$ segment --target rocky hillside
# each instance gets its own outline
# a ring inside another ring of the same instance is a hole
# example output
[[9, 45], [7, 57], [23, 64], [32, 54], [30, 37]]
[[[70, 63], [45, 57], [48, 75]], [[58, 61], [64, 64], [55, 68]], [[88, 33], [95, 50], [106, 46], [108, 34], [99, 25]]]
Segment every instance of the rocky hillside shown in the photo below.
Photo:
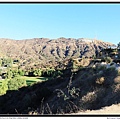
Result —
[[81, 39], [65, 38], [52, 39], [42, 38], [33, 38], [35, 39], [20, 40], [2, 39], [0, 39], [0, 55], [3, 56], [8, 56], [14, 58], [12, 59], [16, 59], [21, 60], [21, 63], [24, 64], [33, 65], [41, 63], [42, 65], [42, 62], [45, 63], [52, 61], [54, 62], [57, 61], [61, 61], [64, 59], [68, 59], [72, 57], [86, 57], [91, 57], [101, 50], [103, 48], [105, 48], [109, 46], [112, 46], [113, 44], [105, 42], [99, 40], [89, 39], [79, 38]]

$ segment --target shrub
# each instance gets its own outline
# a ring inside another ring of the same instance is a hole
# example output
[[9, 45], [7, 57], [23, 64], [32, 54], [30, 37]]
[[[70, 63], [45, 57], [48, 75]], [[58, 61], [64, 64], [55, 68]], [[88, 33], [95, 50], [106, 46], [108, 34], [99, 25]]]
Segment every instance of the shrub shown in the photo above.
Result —
[[105, 60], [106, 63], [111, 63], [112, 61], [111, 57], [106, 57]]
[[118, 70], [118, 76], [120, 76], [120, 70]]
[[50, 77], [53, 76], [54, 72], [55, 74], [55, 69], [47, 69], [46, 71], [46, 75]]
[[105, 78], [103, 77], [99, 77], [101, 78], [97, 78], [96, 83], [99, 84], [103, 84], [105, 80]]
[[55, 78], [61, 76], [63, 74], [62, 71], [58, 70], [57, 70], [53, 72], [53, 76], [51, 76]]
[[39, 78], [42, 74], [42, 71], [40, 69], [36, 69], [35, 71], [34, 69], [33, 75], [35, 76], [39, 76]]
[[110, 70], [110, 72], [114, 71], [118, 72], [117, 71], [115, 67], [109, 67], [111, 68], [107, 68], [108, 73]]
[[9, 69], [6, 74], [6, 78], [11, 79], [13, 76], [13, 74], [11, 70]]
[[7, 89], [8, 91], [7, 81], [5, 79], [2, 83], [2, 86], [0, 86], [0, 95], [6, 94]]
[[106, 66], [101, 66], [97, 67], [98, 72], [99, 71], [104, 70], [106, 70]]
[[18, 72], [20, 76], [24, 76], [25, 72], [24, 71], [19, 69]]
[[87, 102], [91, 103], [95, 101], [97, 97], [96, 93], [95, 95], [96, 92], [94, 90], [93, 92], [89, 92], [84, 96], [82, 98], [83, 103], [89, 103]]
[[9, 80], [8, 83], [8, 90], [17, 90], [22, 87], [25, 86], [26, 86], [26, 81], [18, 77], [16, 77], [14, 78]]
[[63, 72], [62, 70], [51, 69], [47, 69], [42, 71], [42, 76], [45, 77], [43, 76], [47, 77], [51, 77], [55, 78], [60, 76], [64, 73]]
[[73, 87], [72, 84], [72, 79], [73, 75], [71, 75], [70, 80], [67, 86], [67, 89], [68, 90], [64, 91], [60, 89], [56, 89], [55, 92], [57, 93], [57, 97], [60, 98], [62, 98], [65, 102], [66, 100], [77, 99], [75, 98], [79, 97], [80, 92], [80, 88]]
[[119, 92], [120, 90], [120, 84], [116, 84], [113, 89], [115, 93], [116, 92]]

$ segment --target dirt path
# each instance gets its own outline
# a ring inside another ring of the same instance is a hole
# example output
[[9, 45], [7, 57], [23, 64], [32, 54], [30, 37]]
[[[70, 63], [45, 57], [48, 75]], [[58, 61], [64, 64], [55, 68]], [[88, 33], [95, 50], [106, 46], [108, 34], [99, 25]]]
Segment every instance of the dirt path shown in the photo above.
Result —
[[105, 113], [105, 115], [109, 114], [108, 115], [112, 114], [110, 115], [120, 115], [120, 103], [118, 104], [114, 104], [110, 106], [103, 107], [102, 109], [96, 110], [90, 110], [92, 111], [88, 110], [83, 112], [73, 113], [71, 114], [74, 115], [84, 115], [82, 114], [88, 115], [86, 114], [91, 115], [89, 114], [93, 115], [97, 115], [95, 114], [101, 115], [99, 114], [104, 115]]

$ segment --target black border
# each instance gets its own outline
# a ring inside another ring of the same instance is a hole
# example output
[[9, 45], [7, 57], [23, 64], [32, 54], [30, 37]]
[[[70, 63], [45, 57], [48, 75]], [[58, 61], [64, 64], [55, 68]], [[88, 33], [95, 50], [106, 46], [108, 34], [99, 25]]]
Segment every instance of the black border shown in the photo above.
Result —
[[[88, 1], [90, 2], [84, 1], [79, 1], [81, 2], [76, 1], [72, 2], [73, 1], [68, 2], [70, 1], [63, 1], [65, 2], [61, 1], [56, 2], [54, 1], [47, 1], [49, 2], [45, 1], [46, 2], [42, 1], [33, 1], [35, 2], [29, 1], [0, 1], [0, 4], [119, 4], [120, 6], [120, 0], [119, 2], [117, 1], [111, 2], [113, 1], [97, 1], [99, 2], [95, 1]], [[69, 114], [65, 115], [64, 114], [62, 115], [46, 115], [48, 114], [44, 115], [36, 115], [20, 114], [0, 114], [0, 117], [42, 117], [40, 118], [45, 117], [120, 117], [120, 115], [116, 114], [84, 114], [82, 115], [83, 114], [67, 115]]]

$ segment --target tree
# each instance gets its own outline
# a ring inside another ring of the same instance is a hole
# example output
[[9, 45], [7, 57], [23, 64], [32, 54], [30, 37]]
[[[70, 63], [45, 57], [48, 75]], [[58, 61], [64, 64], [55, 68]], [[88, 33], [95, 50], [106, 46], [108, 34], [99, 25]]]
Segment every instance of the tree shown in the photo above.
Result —
[[39, 76], [39, 78], [42, 74], [42, 73], [41, 69], [36, 69], [35, 71], [34, 69], [33, 75], [35, 76]]
[[51, 77], [55, 72], [55, 69], [48, 69], [46, 70], [47, 76]]
[[118, 49], [120, 49], [120, 41], [117, 46]]
[[0, 68], [2, 65], [2, 60], [0, 58]]
[[13, 76], [13, 72], [9, 69], [6, 74], [6, 78], [9, 79], [11, 79]]
[[4, 80], [2, 83], [1, 87], [0, 85], [0, 95], [6, 94], [6, 92], [8, 89], [7, 80]]
[[16, 70], [12, 70], [13, 76], [13, 78], [19, 76], [18, 69], [14, 69]]
[[106, 63], [111, 63], [112, 61], [111, 57], [106, 57], [105, 60]]
[[8, 83], [8, 90], [17, 90], [22, 87], [27, 85], [25, 80], [18, 77], [16, 77], [14, 78], [9, 80]]
[[13, 60], [10, 58], [3, 58], [2, 61], [2, 65], [1, 63], [2, 66], [11, 67], [13, 63]]
[[18, 72], [20, 76], [24, 76], [25, 72], [23, 70], [19, 69]]

